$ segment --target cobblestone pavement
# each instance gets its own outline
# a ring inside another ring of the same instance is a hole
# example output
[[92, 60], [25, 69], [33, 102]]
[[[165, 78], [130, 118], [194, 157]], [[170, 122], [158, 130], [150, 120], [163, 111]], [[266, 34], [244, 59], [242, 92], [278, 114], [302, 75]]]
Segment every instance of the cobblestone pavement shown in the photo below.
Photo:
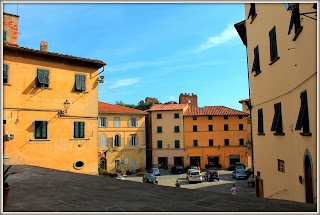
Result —
[[110, 177], [86, 175], [54, 170], [31, 166], [14, 166], [9, 170], [19, 172], [10, 176], [7, 180], [12, 187], [9, 194], [9, 198], [7, 207], [3, 209], [6, 212], [29, 212], [299, 212], [304, 215], [307, 212], [317, 212], [317, 205], [313, 204], [300, 203], [281, 200], [254, 198], [246, 195], [240, 196], [233, 195], [229, 193], [218, 192], [205, 189], [189, 189], [132, 182], [127, 180], [118, 180]]

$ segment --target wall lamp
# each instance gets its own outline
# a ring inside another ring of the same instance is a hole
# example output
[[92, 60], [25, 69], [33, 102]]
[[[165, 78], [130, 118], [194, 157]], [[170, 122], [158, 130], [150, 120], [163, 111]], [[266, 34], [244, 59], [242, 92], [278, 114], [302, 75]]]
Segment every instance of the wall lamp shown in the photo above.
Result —
[[104, 76], [100, 76], [100, 79], [98, 79], [99, 84], [100, 83], [104, 83]]
[[67, 113], [67, 111], [70, 106], [70, 101], [69, 103], [67, 99], [63, 104], [64, 104], [65, 113]]

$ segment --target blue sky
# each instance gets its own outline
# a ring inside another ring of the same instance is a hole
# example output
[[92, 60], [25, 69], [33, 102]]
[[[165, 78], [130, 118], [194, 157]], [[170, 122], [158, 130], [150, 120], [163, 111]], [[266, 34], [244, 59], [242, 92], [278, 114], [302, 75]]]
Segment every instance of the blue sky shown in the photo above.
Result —
[[[26, 3], [18, 5], [19, 25], [19, 45], [30, 48], [39, 49], [41, 41], [48, 41], [48, 51], [106, 61], [105, 73], [100, 74], [105, 76], [105, 84], [99, 84], [99, 101], [114, 103], [120, 101], [130, 104], [136, 104], [147, 97], [156, 97], [161, 102], [174, 101], [178, 102], [180, 93], [197, 93], [199, 106], [223, 105], [235, 109], [241, 110], [241, 106], [238, 101], [248, 98], [248, 87], [246, 57], [245, 48], [233, 25], [245, 19], [244, 5], [240, 3], [173, 4], [155, 3], [148, 4], [108, 3], [101, 3], [92, 4], [80, 3], [60, 4], [44, 3], [30, 4]], [[17, 4], [6, 3], [3, 8], [4, 12], [17, 14]]]

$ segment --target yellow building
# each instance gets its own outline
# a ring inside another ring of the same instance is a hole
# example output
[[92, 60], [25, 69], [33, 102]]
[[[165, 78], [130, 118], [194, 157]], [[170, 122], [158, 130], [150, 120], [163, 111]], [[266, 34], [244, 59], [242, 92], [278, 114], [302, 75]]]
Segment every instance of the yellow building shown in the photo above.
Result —
[[191, 165], [200, 166], [201, 168], [212, 167], [218, 167], [218, 164], [222, 164], [222, 169], [237, 162], [242, 162], [248, 165], [247, 152], [247, 113], [222, 106], [206, 106], [204, 107], [190, 107], [184, 114], [184, 141], [185, 145], [184, 160], [185, 165]]
[[3, 155], [5, 164], [24, 164], [80, 173], [97, 174], [98, 161], [97, 157], [98, 127], [98, 69], [106, 64], [101, 61], [49, 52], [47, 42], [41, 42], [41, 50], [31, 49], [17, 45], [18, 25], [18, 16], [4, 13], [4, 20], [5, 42], [3, 46], [3, 112], [4, 134]]
[[317, 202], [317, 120], [317, 46], [317, 27], [316, 4], [311, 3], [269, 4], [252, 4], [245, 4], [246, 20], [236, 24], [235, 27], [247, 49], [249, 75], [252, 125], [252, 130], [254, 157], [254, 170], [257, 177], [256, 186], [257, 195], [261, 197], [283, 199], [300, 202], [315, 203]]
[[251, 126], [251, 122], [250, 103], [250, 99], [243, 99], [245, 100], [240, 100], [239, 102], [242, 106], [242, 111], [247, 113], [248, 114], [247, 119], [247, 138], [248, 140], [247, 145], [248, 153], [247, 151], [248, 157], [248, 165], [249, 167], [253, 167], [253, 153], [252, 138], [252, 134], [251, 130], [252, 130]]
[[99, 147], [98, 145], [99, 150], [100, 160], [102, 164], [102, 168], [109, 171], [115, 171], [115, 166], [123, 166], [125, 170], [129, 169], [134, 170], [141, 167], [146, 168], [146, 143], [145, 116], [149, 113], [139, 110], [122, 106], [99, 102], [98, 106], [99, 110]]
[[151, 130], [152, 134], [152, 166], [159, 168], [171, 168], [174, 164], [180, 165], [184, 165], [184, 140], [183, 113], [187, 110], [188, 106], [187, 104], [155, 104], [148, 110], [151, 115], [151, 122], [152, 126]]

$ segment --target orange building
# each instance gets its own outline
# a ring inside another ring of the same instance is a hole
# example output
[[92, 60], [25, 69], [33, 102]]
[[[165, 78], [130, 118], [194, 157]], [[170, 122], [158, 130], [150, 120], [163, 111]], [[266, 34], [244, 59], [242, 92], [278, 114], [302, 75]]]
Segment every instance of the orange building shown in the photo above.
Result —
[[247, 139], [248, 141], [247, 132], [247, 113], [222, 106], [206, 106], [204, 107], [191, 107], [185, 111], [183, 124], [184, 130], [184, 143], [185, 147], [184, 156], [184, 161], [185, 165], [200, 165], [202, 169], [208, 166], [213, 166], [217, 167], [220, 163], [224, 168], [236, 162], [243, 162], [248, 164], [247, 155]]

